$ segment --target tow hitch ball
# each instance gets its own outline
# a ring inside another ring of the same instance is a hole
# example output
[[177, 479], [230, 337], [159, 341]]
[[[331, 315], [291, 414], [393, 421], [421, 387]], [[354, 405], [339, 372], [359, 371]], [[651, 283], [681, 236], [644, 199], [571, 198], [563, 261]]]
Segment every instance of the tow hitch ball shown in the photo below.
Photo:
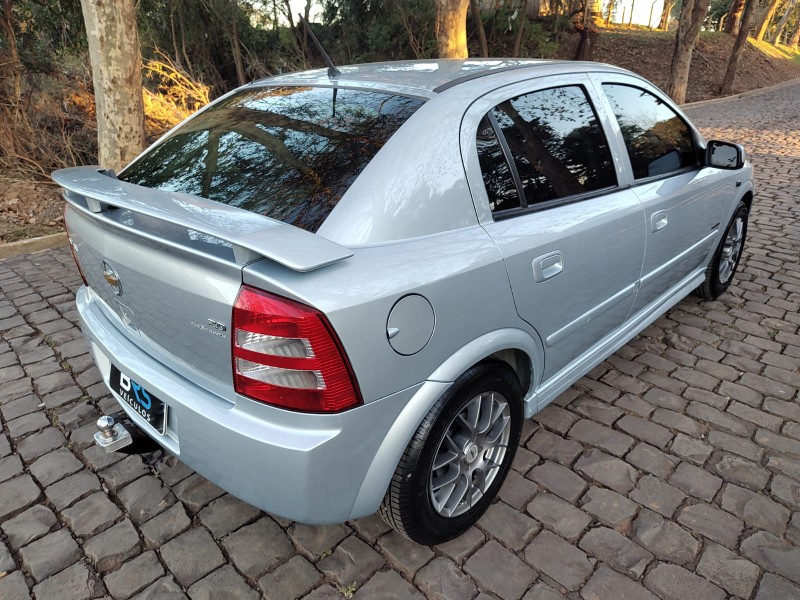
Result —
[[96, 423], [97, 431], [94, 435], [94, 439], [97, 444], [104, 449], [106, 453], [110, 453], [130, 445], [134, 442], [131, 434], [122, 423], [116, 423], [114, 416], [106, 415], [99, 418]]

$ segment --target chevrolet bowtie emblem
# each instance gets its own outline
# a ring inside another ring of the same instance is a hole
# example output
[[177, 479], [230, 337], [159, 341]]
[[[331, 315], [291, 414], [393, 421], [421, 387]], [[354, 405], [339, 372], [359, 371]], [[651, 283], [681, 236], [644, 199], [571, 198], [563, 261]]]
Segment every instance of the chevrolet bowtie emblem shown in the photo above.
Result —
[[103, 266], [103, 276], [114, 292], [118, 296], [122, 295], [122, 289], [120, 279], [118, 275], [114, 269], [107, 261], [103, 261], [102, 268]]

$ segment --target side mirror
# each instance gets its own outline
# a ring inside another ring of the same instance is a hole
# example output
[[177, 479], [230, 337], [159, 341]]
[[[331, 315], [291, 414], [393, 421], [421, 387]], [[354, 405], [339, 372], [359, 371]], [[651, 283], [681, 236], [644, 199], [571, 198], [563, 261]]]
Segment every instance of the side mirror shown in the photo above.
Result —
[[745, 155], [744, 148], [740, 145], [722, 141], [713, 140], [708, 142], [706, 149], [705, 160], [707, 166], [723, 169], [734, 170], [739, 169], [744, 165], [745, 159]]

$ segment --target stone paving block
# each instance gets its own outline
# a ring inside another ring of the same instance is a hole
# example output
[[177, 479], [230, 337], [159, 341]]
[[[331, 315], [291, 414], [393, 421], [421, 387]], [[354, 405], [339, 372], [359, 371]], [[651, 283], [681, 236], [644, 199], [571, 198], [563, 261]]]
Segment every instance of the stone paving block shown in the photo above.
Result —
[[384, 559], [376, 551], [354, 536], [349, 536], [337, 546], [333, 553], [318, 561], [317, 568], [325, 574], [327, 578], [345, 586], [355, 583], [361, 585], [384, 565]]
[[569, 430], [572, 426], [579, 418], [574, 413], [554, 405], [550, 405], [533, 417], [533, 421], [561, 435], [566, 435]]
[[639, 443], [631, 450], [625, 458], [625, 461], [638, 468], [648, 472], [662, 479], [669, 477], [676, 467], [679, 462], [677, 458], [664, 453], [645, 443]]
[[579, 545], [581, 549], [617, 570], [635, 579], [639, 579], [649, 564], [654, 558], [652, 554], [616, 531], [605, 527], [599, 527], [590, 530], [582, 539]]
[[125, 600], [157, 580], [164, 575], [164, 570], [154, 551], [148, 551], [125, 563], [121, 568], [108, 574], [104, 578], [104, 582], [108, 591], [115, 600]]
[[552, 533], [544, 529], [529, 545], [525, 550], [524, 555], [526, 562], [568, 590], [575, 591], [588, 579], [593, 570], [593, 563], [583, 551]]
[[800, 547], [800, 513], [796, 512], [793, 515], [788, 527], [786, 534], [786, 539], [791, 542], [794, 546]]
[[[378, 538], [391, 530], [388, 524], [378, 515], [374, 514], [348, 523], [358, 534], [370, 544], [374, 544]], [[509, 471], [509, 478], [513, 473], [513, 471]]]
[[24, 474], [0, 484], [0, 523], [22, 512], [37, 501], [41, 496], [41, 491], [29, 475]]
[[303, 600], [341, 600], [343, 596], [339, 591], [330, 584], [323, 584], [304, 597]]
[[661, 389], [658, 387], [653, 387], [643, 397], [643, 399], [658, 409], [664, 409], [668, 411], [683, 411], [688, 402], [680, 396], [674, 393]]
[[708, 543], [697, 566], [697, 573], [713, 582], [731, 594], [743, 598], [749, 598], [758, 580], [760, 572], [758, 566], [723, 547], [713, 543]]
[[505, 546], [516, 551], [522, 550], [533, 537], [542, 528], [538, 523], [524, 514], [501, 502], [497, 502], [491, 505], [479, 522], [478, 526]]
[[4, 482], [23, 472], [23, 466], [21, 461], [18, 456], [12, 455], [0, 460], [0, 483]]
[[707, 501], [712, 500], [722, 485], [722, 480], [707, 471], [686, 463], [681, 463], [677, 468], [673, 475], [668, 480], [670, 484], [682, 490], [688, 494]]
[[559, 436], [549, 432], [543, 429], [539, 429], [531, 438], [527, 445], [528, 449], [534, 452], [540, 456], [566, 466], [570, 466], [583, 450], [582, 446], [578, 443], [572, 440], [566, 440]]
[[308, 525], [296, 523], [289, 528], [288, 533], [294, 542], [303, 553], [312, 560], [316, 560], [324, 552], [333, 548], [348, 535], [349, 531], [344, 525], [328, 525], [322, 526]]
[[150, 548], [157, 547], [172, 539], [191, 526], [191, 521], [187, 515], [184, 506], [176, 502], [173, 506], [153, 518], [140, 526], [140, 528], [146, 547]]
[[636, 487], [630, 494], [630, 498], [650, 509], [661, 514], [666, 517], [671, 517], [677, 508], [686, 499], [686, 495], [678, 489], [650, 475], [646, 475], [640, 479]]
[[651, 420], [665, 427], [685, 434], [692, 438], [699, 438], [703, 432], [703, 428], [698, 421], [692, 419], [678, 412], [658, 407], [651, 417]]
[[634, 522], [632, 529], [632, 539], [661, 560], [667, 561], [681, 565], [691, 564], [697, 556], [701, 548], [700, 542], [693, 537], [689, 532], [673, 522], [666, 520], [656, 513], [648, 510], [643, 510]]
[[445, 543], [435, 546], [435, 549], [439, 551], [446, 556], [451, 558], [456, 564], [461, 565], [463, 561], [477, 550], [485, 541], [485, 536], [477, 527], [472, 527], [458, 537]]
[[524, 507], [538, 491], [538, 486], [534, 483], [521, 475], [516, 470], [510, 469], [507, 476], [500, 490], [498, 496], [501, 500], [510, 505], [518, 510], [522, 510]]
[[785, 600], [791, 598], [800, 598], [800, 587], [793, 584], [784, 578], [770, 573], [765, 573], [762, 579], [754, 600]]
[[754, 437], [754, 441], [758, 444], [779, 453], [791, 454], [800, 459], [800, 440], [795, 439], [788, 437], [763, 429], [759, 429]]
[[655, 407], [649, 403], [637, 397], [630, 394], [626, 394], [616, 402], [616, 406], [638, 416], [647, 417], [655, 410]]
[[523, 600], [566, 600], [565, 596], [548, 585], [544, 583], [537, 583], [524, 595]]
[[796, 480], [800, 480], [800, 460], [795, 460], [785, 456], [777, 454], [773, 454], [769, 456], [766, 467], [773, 472], [778, 472], [789, 478]]
[[554, 462], [548, 460], [535, 467], [525, 476], [551, 492], [569, 502], [575, 502], [583, 495], [588, 486], [585, 480], [572, 470]]
[[122, 514], [115, 504], [109, 500], [105, 493], [97, 492], [78, 502], [61, 513], [64, 520], [76, 536], [82, 538], [91, 536], [104, 530], [111, 526]]
[[36, 412], [40, 410], [40, 401], [38, 397], [34, 395], [28, 395], [8, 403], [2, 406], [2, 411], [3, 417], [7, 420], [15, 419], [21, 416]]
[[293, 554], [294, 550], [288, 537], [278, 525], [269, 517], [264, 517], [253, 524], [242, 528], [225, 538], [221, 543], [231, 560], [238, 570], [253, 581], [257, 580], [264, 572], [271, 570]]
[[19, 570], [0, 579], [0, 598], [11, 600], [22, 600], [30, 598], [30, 593], [23, 574]]
[[570, 405], [570, 409], [588, 419], [607, 425], [611, 425], [624, 415], [624, 411], [611, 404], [604, 402], [585, 396], [581, 396]]
[[644, 582], [647, 588], [665, 600], [685, 600], [689, 598], [696, 598], [706, 600], [725, 600], [726, 596], [724, 591], [710, 582], [679, 566], [661, 563], [646, 575]]
[[260, 579], [258, 585], [267, 600], [294, 600], [307, 593], [315, 587], [321, 579], [321, 575], [307, 560], [300, 556], [295, 556], [288, 561], [270, 573]]
[[[534, 466], [540, 462], [540, 457], [536, 454], [523, 447], [519, 446], [517, 450], [515, 457], [512, 463], [512, 469], [522, 474], [526, 473]], [[526, 419], [526, 423], [531, 422]]]
[[44, 488], [68, 476], [81, 470], [84, 466], [68, 448], [60, 448], [43, 456], [30, 465], [30, 472]]
[[51, 451], [66, 445], [66, 440], [61, 432], [57, 428], [49, 427], [28, 436], [17, 444], [17, 452], [24, 461], [29, 464], [39, 457]]
[[43, 396], [42, 400], [48, 410], [54, 410], [72, 403], [82, 398], [83, 396], [83, 391], [78, 387], [74, 385], [50, 393]]
[[45, 489], [45, 494], [56, 510], [60, 511], [70, 506], [78, 500], [96, 491], [100, 490], [101, 487], [98, 479], [89, 469], [85, 469], [74, 474], [51, 485]]
[[719, 453], [719, 456], [712, 457], [710, 466], [712, 470], [726, 481], [732, 483], [757, 491], [764, 489], [770, 477], [770, 473], [758, 464], [738, 456], [726, 453]]
[[141, 546], [139, 536], [130, 521], [126, 519], [85, 542], [83, 550], [86, 555], [93, 563], [97, 572], [102, 573], [116, 569], [120, 565], [129, 558], [138, 554]]
[[5, 522], [0, 526], [10, 545], [15, 550], [47, 534], [57, 523], [57, 519], [50, 509], [40, 504], [36, 504], [16, 517]]
[[602, 425], [590, 420], [583, 419], [576, 422], [569, 432], [569, 437], [604, 450], [609, 453], [618, 456], [623, 456], [634, 444], [634, 439], [629, 436]]
[[218, 569], [194, 584], [187, 591], [192, 600], [217, 600], [224, 593], [226, 597], [247, 600], [258, 600], [259, 594], [249, 586], [233, 567], [227, 565]]
[[432, 600], [460, 600], [466, 598], [473, 598], [477, 592], [477, 588], [470, 578], [452, 561], [443, 557], [437, 557], [419, 571], [414, 581], [419, 588]]
[[674, 440], [671, 449], [672, 453], [695, 465], [702, 466], [714, 450], [712, 446], [698, 439], [693, 438], [683, 434], [678, 434]]
[[776, 573], [800, 585], [800, 571], [797, 567], [800, 563], [800, 549], [782, 540], [767, 532], [760, 531], [741, 542], [741, 550], [744, 555], [767, 571]]
[[577, 541], [591, 521], [590, 517], [583, 511], [553, 495], [546, 492], [542, 492], [535, 496], [526, 509], [528, 513], [549, 529], [553, 530], [568, 541], [573, 542]]
[[635, 516], [638, 510], [638, 506], [623, 496], [613, 491], [602, 488], [592, 487], [584, 497], [581, 508], [593, 516], [600, 522], [620, 531], [627, 531], [631, 521]]
[[667, 446], [674, 436], [667, 428], [636, 416], [627, 415], [616, 423], [616, 427], [625, 432], [633, 436], [643, 442], [647, 442], [653, 446], [663, 449]]
[[77, 544], [66, 529], [61, 529], [27, 545], [20, 550], [20, 555], [23, 566], [37, 582], [41, 582], [48, 577], [66, 568], [80, 559], [81, 553]]
[[19, 417], [12, 420], [7, 420], [6, 424], [8, 433], [12, 440], [16, 441], [28, 434], [45, 428], [49, 426], [50, 422], [45, 413], [41, 412], [34, 412]]
[[355, 600], [368, 600], [374, 598], [380, 598], [383, 600], [425, 600], [424, 596], [406, 581], [397, 572], [391, 571], [383, 571], [376, 574], [362, 587], [356, 592]]
[[163, 599], [176, 600], [180, 600], [188, 598], [182, 591], [180, 587], [171, 576], [165, 576], [160, 579], [146, 588], [140, 593], [133, 597], [133, 600], [159, 600]]
[[0, 573], [5, 573], [13, 571], [16, 569], [16, 565], [9, 549], [0, 540]]
[[610, 598], [617, 600], [659, 600], [640, 584], [612, 570], [602, 564], [581, 590], [581, 597], [585, 600], [606, 600]]
[[94, 445], [80, 451], [81, 456], [91, 469], [97, 472], [125, 458], [125, 455], [119, 452], [106, 453], [101, 447]]
[[145, 476], [136, 480], [125, 487], [118, 493], [118, 497], [129, 514], [134, 523], [140, 524], [150, 519], [175, 503], [175, 496], [159, 479], [153, 476]]
[[718, 449], [733, 453], [759, 463], [764, 453], [763, 449], [748, 439], [738, 436], [719, 431], [713, 430], [709, 432], [708, 440], [712, 445]]
[[[402, 572], [408, 577], [413, 579], [415, 573], [434, 557], [434, 553], [427, 547], [414, 543], [395, 531], [391, 531], [380, 539], [379, 545], [389, 563], [396, 569]], [[503, 513], [513, 517], [521, 514], [507, 507], [509, 512]]]
[[245, 524], [254, 520], [261, 514], [260, 510], [240, 500], [229, 494], [225, 494], [209, 504], [198, 513], [198, 518], [211, 532], [214, 537], [220, 538], [237, 529]]
[[504, 600], [518, 600], [537, 577], [536, 572], [516, 556], [491, 539], [465, 563], [464, 570], [476, 580], [480, 586], [491, 591]]
[[190, 514], [195, 514], [212, 501], [226, 493], [222, 489], [207, 480], [200, 475], [195, 473], [171, 488], [175, 495], [186, 507]]
[[575, 470], [587, 477], [620, 493], [625, 494], [635, 487], [638, 476], [636, 470], [626, 463], [599, 450], [591, 449], [575, 463]]
[[43, 600], [53, 598], [68, 598], [72, 600], [85, 600], [95, 597], [101, 592], [102, 588], [93, 578], [86, 566], [79, 562], [38, 584], [34, 586], [33, 591], [37, 598]]
[[702, 535], [729, 548], [735, 548], [744, 526], [743, 522], [730, 514], [706, 504], [694, 504], [683, 508], [678, 515], [677, 520], [680, 524], [697, 534]]
[[203, 527], [197, 527], [184, 533], [163, 545], [160, 550], [161, 557], [169, 570], [183, 587], [189, 586], [220, 566], [224, 564], [225, 560], [220, 550], [209, 533]]
[[126, 485], [150, 472], [147, 466], [139, 455], [130, 455], [101, 471], [99, 474], [108, 489], [112, 492], [116, 493]]
[[[788, 509], [765, 496], [732, 484], [727, 484], [722, 494], [721, 505], [723, 509], [744, 520], [747, 526], [768, 531], [778, 536], [783, 536], [791, 513]], [[800, 486], [797, 493], [800, 494]]]

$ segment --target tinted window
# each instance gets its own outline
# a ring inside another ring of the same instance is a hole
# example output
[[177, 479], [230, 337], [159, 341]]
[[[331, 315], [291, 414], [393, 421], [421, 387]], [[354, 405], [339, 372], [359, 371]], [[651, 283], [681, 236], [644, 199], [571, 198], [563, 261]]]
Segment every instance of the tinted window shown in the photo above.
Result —
[[493, 212], [520, 207], [520, 199], [507, 161], [500, 144], [493, 126], [488, 118], [484, 117], [479, 126], [477, 136], [477, 149], [484, 182], [489, 199], [490, 207]]
[[521, 180], [527, 205], [584, 193], [616, 185], [616, 178], [609, 148], [593, 109], [581, 87], [570, 86], [539, 91], [514, 98], [499, 105], [493, 111], [508, 144]]
[[661, 100], [648, 92], [632, 86], [613, 84], [602, 84], [606, 94], [610, 101], [622, 132], [636, 179], [667, 174], [696, 164], [694, 148], [691, 131], [672, 109]]
[[352, 183], [387, 140], [422, 104], [422, 100], [383, 93], [341, 89], [335, 94], [331, 88], [296, 87], [275, 87], [243, 90], [190, 120], [122, 172], [120, 179], [151, 188], [190, 193], [271, 217], [313, 231], [317, 229]]

